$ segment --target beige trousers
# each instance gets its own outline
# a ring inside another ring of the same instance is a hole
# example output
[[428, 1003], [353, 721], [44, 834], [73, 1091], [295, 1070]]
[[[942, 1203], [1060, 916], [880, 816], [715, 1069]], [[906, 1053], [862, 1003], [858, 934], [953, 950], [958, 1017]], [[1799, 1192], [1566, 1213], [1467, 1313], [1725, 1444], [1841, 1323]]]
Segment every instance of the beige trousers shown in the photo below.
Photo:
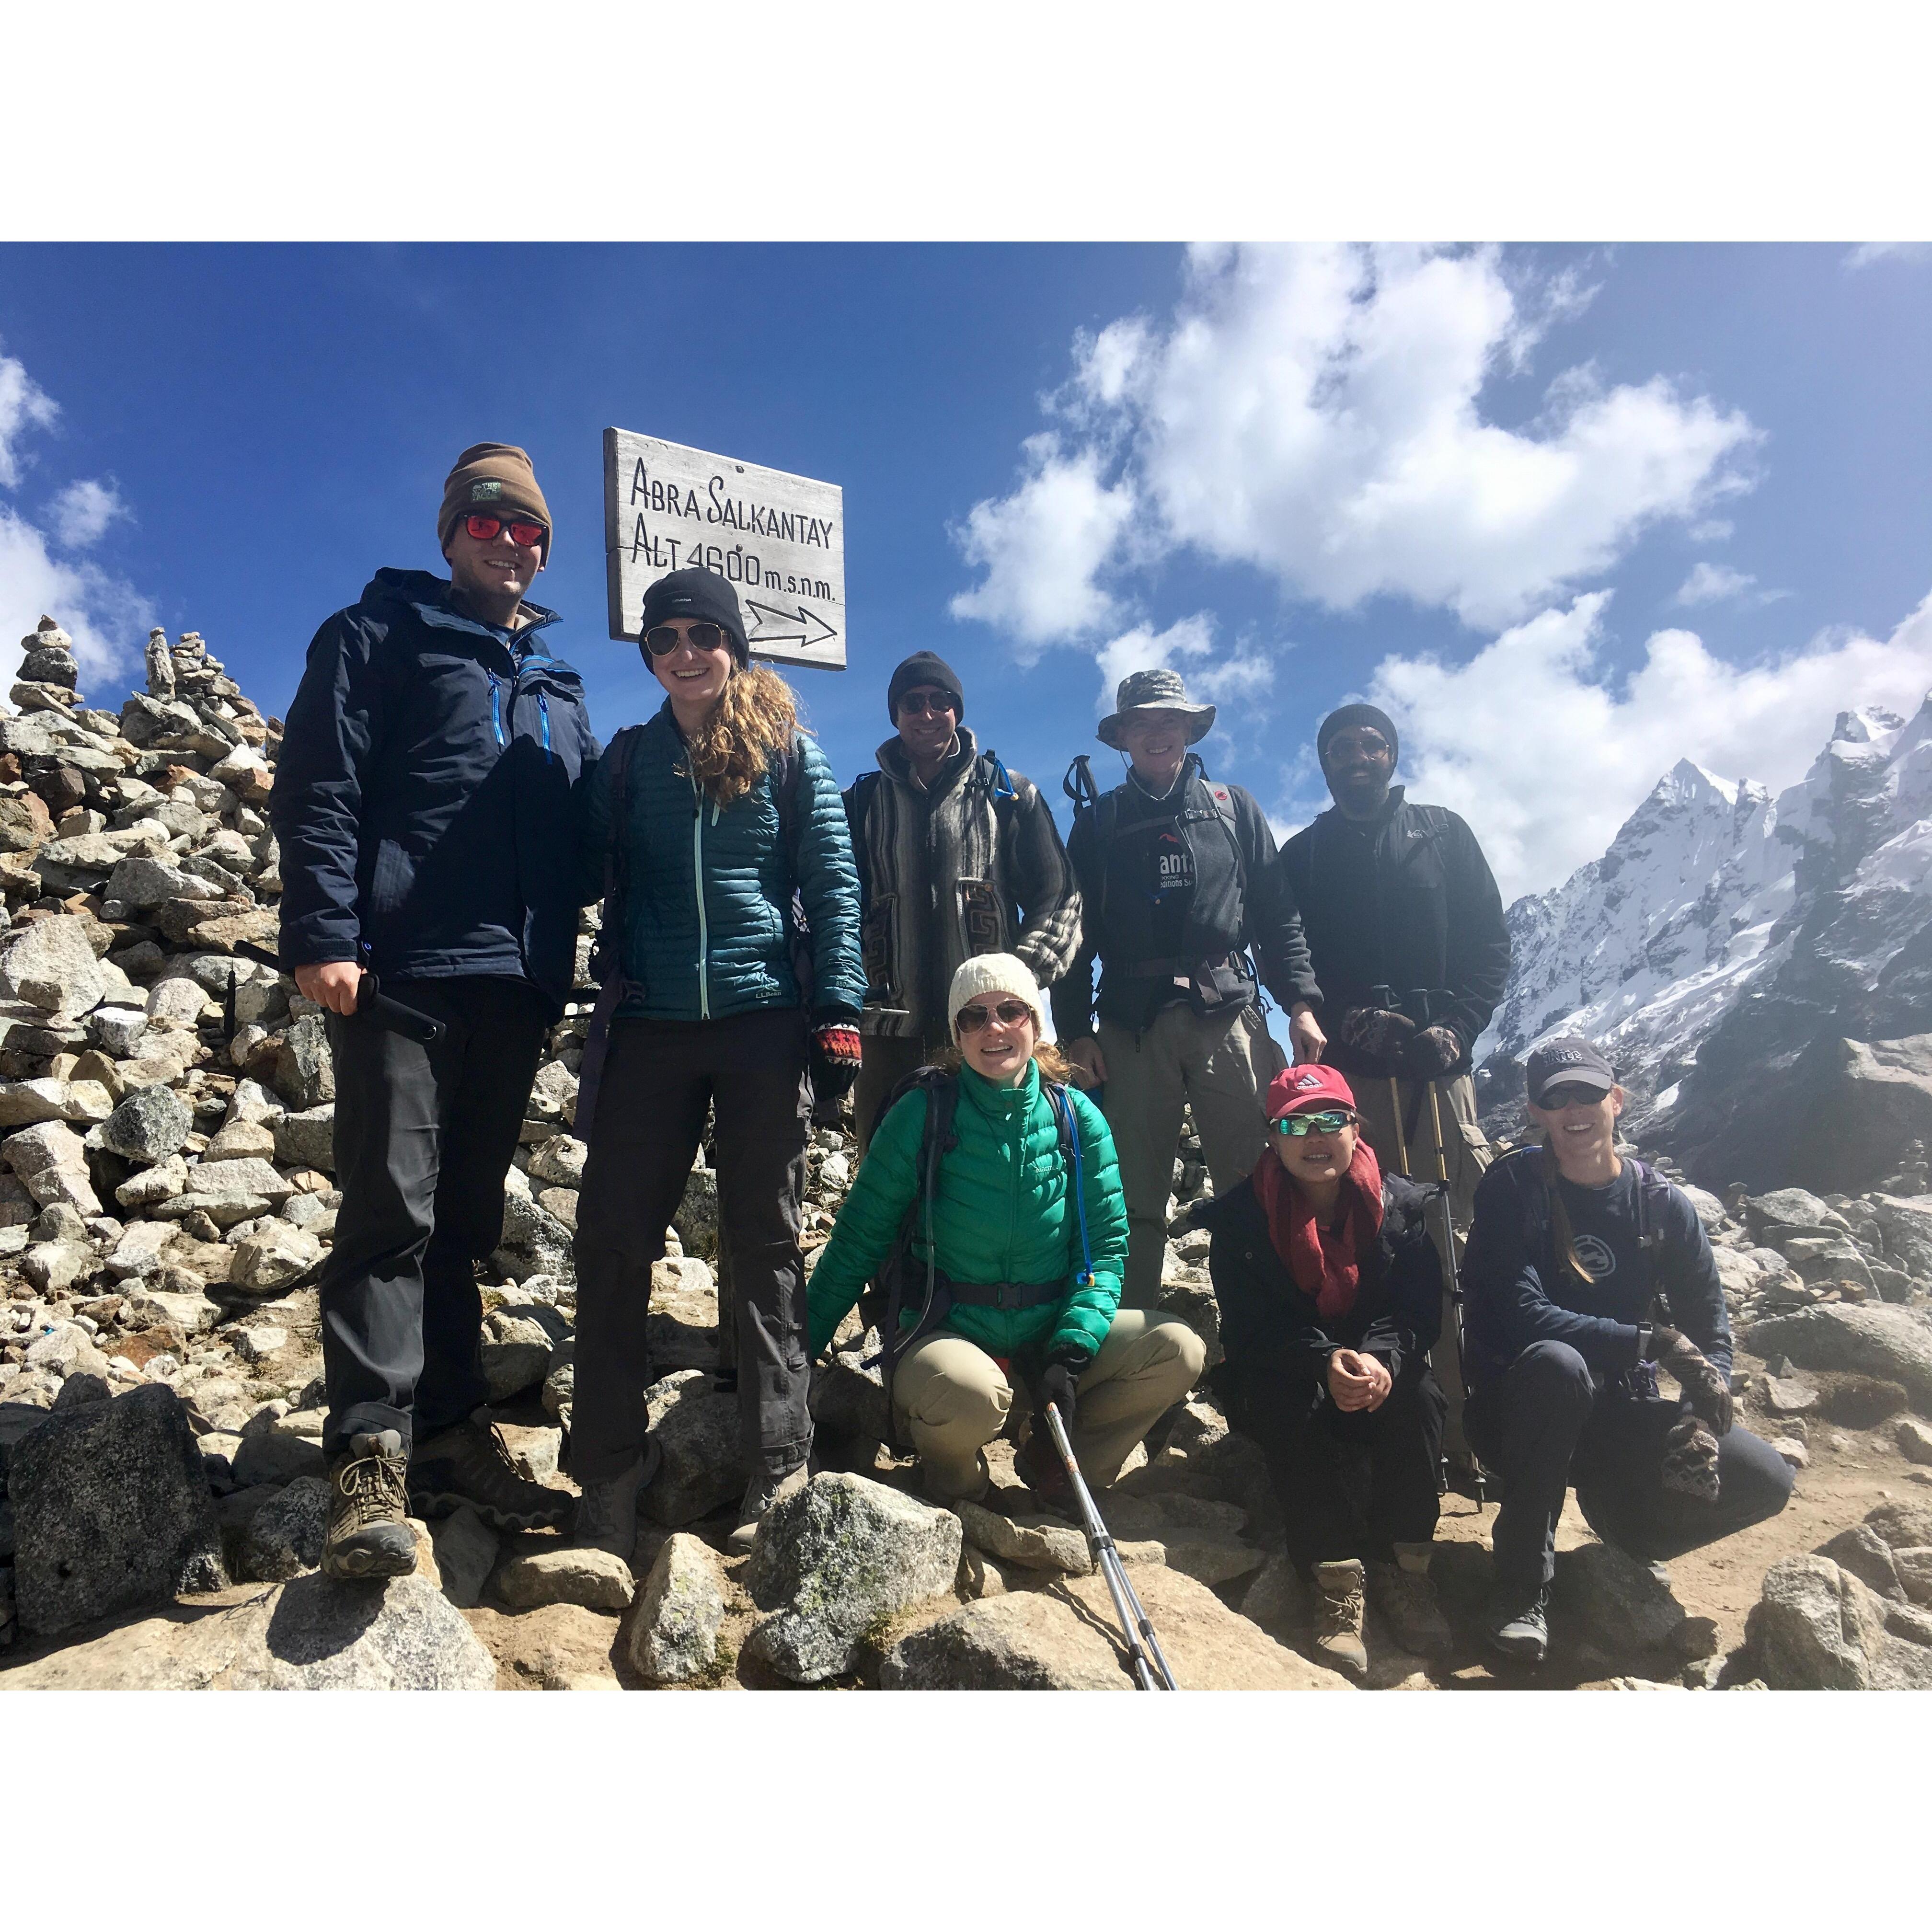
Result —
[[[1400, 1106], [1409, 1177], [1432, 1184], [1438, 1180], [1436, 1124], [1438, 1117], [1457, 1262], [1467, 1235], [1476, 1186], [1492, 1160], [1486, 1136], [1478, 1124], [1473, 1079], [1467, 1076], [1435, 1083], [1437, 1106], [1432, 1112], [1426, 1082], [1351, 1076], [1369, 1142], [1385, 1171], [1403, 1172], [1396, 1132], [1396, 1111]], [[1454, 1316], [1447, 1288], [1450, 1258], [1444, 1253], [1442, 1330], [1430, 1359], [1448, 1403], [1444, 1445], [1449, 1455], [1463, 1460], [1469, 1453], [1461, 1422], [1466, 1394], [1454, 1343]], [[1440, 1210], [1432, 1211], [1430, 1223], [1440, 1254], [1444, 1252]]]
[[[1079, 1379], [1072, 1443], [1084, 1478], [1096, 1489], [1109, 1484], [1151, 1424], [1192, 1388], [1204, 1365], [1205, 1346], [1193, 1330], [1177, 1319], [1124, 1309], [1118, 1312], [1100, 1348]], [[938, 1498], [969, 1497], [980, 1487], [980, 1451], [1001, 1433], [1014, 1400], [1014, 1388], [992, 1357], [973, 1342], [943, 1330], [921, 1340], [897, 1363], [892, 1394], [898, 1425], [921, 1457], [928, 1492]]]
[[1198, 1015], [1185, 1002], [1166, 1006], [1138, 1038], [1128, 1028], [1102, 1020], [1096, 1031], [1107, 1069], [1102, 1109], [1115, 1142], [1128, 1219], [1130, 1245], [1120, 1306], [1150, 1310], [1158, 1302], [1165, 1256], [1167, 1216], [1184, 1104], [1190, 1106], [1216, 1196], [1226, 1193], [1251, 1172], [1265, 1144], [1263, 1098], [1280, 1060], [1280, 1051], [1252, 1007], [1228, 1016]]

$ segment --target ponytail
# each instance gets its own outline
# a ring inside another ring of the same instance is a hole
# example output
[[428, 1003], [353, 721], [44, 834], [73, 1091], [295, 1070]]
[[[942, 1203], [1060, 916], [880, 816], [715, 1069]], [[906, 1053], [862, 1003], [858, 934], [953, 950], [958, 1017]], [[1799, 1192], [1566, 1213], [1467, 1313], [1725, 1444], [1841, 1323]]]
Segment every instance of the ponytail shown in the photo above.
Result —
[[1586, 1282], [1594, 1284], [1597, 1278], [1582, 1261], [1576, 1249], [1573, 1228], [1558, 1183], [1560, 1174], [1554, 1151], [1546, 1138], [1540, 1150], [1540, 1167], [1550, 1205], [1553, 1240], [1558, 1257]]

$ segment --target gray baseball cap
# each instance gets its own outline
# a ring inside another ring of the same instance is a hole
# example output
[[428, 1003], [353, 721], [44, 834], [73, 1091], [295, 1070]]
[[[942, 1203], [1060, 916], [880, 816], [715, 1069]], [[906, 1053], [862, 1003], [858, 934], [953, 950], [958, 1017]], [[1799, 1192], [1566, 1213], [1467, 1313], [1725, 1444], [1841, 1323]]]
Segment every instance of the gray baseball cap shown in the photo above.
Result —
[[1180, 674], [1168, 667], [1156, 667], [1130, 674], [1118, 687], [1115, 711], [1100, 721], [1096, 732], [1102, 743], [1120, 749], [1118, 734], [1120, 725], [1132, 712], [1154, 710], [1170, 711], [1184, 715], [1188, 719], [1186, 742], [1196, 744], [1213, 728], [1216, 714], [1215, 706], [1190, 702]]
[[1590, 1040], [1580, 1036], [1564, 1036], [1542, 1043], [1530, 1054], [1526, 1069], [1527, 1096], [1531, 1103], [1542, 1106], [1545, 1094], [1553, 1088], [1569, 1084], [1586, 1088], [1600, 1094], [1608, 1094], [1617, 1083], [1612, 1065]]

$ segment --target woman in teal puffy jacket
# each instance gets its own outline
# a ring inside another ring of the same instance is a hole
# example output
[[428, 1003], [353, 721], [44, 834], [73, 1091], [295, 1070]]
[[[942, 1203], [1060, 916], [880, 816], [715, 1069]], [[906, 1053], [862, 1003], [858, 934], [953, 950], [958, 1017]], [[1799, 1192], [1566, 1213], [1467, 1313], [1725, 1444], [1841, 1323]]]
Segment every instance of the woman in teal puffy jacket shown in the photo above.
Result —
[[[709, 1106], [714, 1110], [721, 1220], [728, 1226], [742, 1456], [750, 1474], [734, 1541], [748, 1548], [758, 1521], [788, 1480], [802, 1481], [811, 1443], [800, 1207], [812, 1102], [847, 1090], [859, 1069], [858, 1013], [863, 998], [856, 874], [838, 786], [822, 752], [799, 731], [792, 694], [773, 671], [751, 665], [736, 592], [716, 572], [687, 568], [656, 581], [644, 602], [643, 647], [668, 700], [655, 717], [614, 742], [580, 784], [581, 897], [605, 897], [604, 993], [616, 1000], [601, 1070], [585, 1067], [575, 1126], [590, 1147], [578, 1216], [578, 1322], [569, 1468], [581, 1487], [578, 1539], [631, 1557], [638, 1496], [654, 1472], [644, 1391], [652, 1377], [646, 1336], [651, 1274], [691, 1171]], [[809, 922], [808, 941], [794, 942], [794, 890]]]
[[[1042, 1076], [1064, 1082], [1065, 1063], [1041, 1036], [1042, 998], [1028, 968], [1014, 956], [990, 953], [966, 960], [952, 979], [948, 1010], [962, 1060], [950, 1132], [938, 1162], [928, 1232], [922, 1208], [904, 1264], [904, 1308], [890, 1395], [899, 1428], [921, 1456], [927, 1493], [941, 1502], [984, 1497], [990, 1485], [983, 1446], [1002, 1432], [1018, 1382], [1027, 1388], [1035, 1415], [1051, 1400], [1068, 1422], [1076, 1453], [1090, 1484], [1109, 1484], [1155, 1420], [1192, 1387], [1205, 1360], [1202, 1339], [1180, 1321], [1118, 1307], [1127, 1245], [1125, 1208], [1112, 1135], [1100, 1112], [1076, 1089], [1050, 1091]], [[908, 1210], [922, 1199], [919, 1160], [930, 1096], [924, 1090], [905, 1094], [881, 1120], [810, 1282], [809, 1346], [816, 1357], [896, 1246]], [[1034, 1429], [1016, 1463], [1016, 1471], [1042, 1504], [1072, 1514], [1071, 1487], [1045, 1430]], [[1068, 1127], [1078, 1136], [1080, 1190], [1076, 1193]], [[928, 1259], [934, 1264], [934, 1294], [927, 1302]]]

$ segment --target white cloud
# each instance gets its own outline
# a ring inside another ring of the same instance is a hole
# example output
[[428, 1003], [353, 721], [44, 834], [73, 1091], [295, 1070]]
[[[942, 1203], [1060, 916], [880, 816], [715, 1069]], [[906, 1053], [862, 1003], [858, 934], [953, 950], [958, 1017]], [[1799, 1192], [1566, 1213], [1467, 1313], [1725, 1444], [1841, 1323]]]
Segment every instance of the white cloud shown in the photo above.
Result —
[[1589, 299], [1575, 275], [1542, 280], [1506, 270], [1500, 250], [1327, 245], [1197, 250], [1185, 294], [1166, 327], [1130, 316], [1076, 340], [1073, 375], [1048, 406], [1067, 430], [1030, 440], [1027, 476], [1014, 494], [976, 506], [958, 540], [983, 580], [953, 602], [954, 614], [1011, 624], [1030, 646], [1090, 636], [1115, 619], [1136, 573], [1180, 550], [1263, 569], [1288, 592], [1345, 610], [1381, 593], [1448, 608], [1478, 626], [1503, 625], [1612, 565], [1650, 524], [1700, 517], [1716, 499], [1749, 485], [1738, 461], [1758, 439], [1748, 419], [1658, 377], [1608, 388], [1588, 366], [1564, 370], [1546, 388], [1541, 414], [1516, 429], [1484, 418], [1482, 393], [1493, 376], [1520, 370], [1547, 332]]
[[[1877, 704], [1910, 716], [1932, 686], [1932, 595], [1884, 640], [1827, 630], [1797, 649], [1743, 668], [1714, 657], [1690, 631], [1663, 629], [1648, 639], [1643, 664], [1622, 682], [1605, 677], [1598, 659], [1608, 592], [1594, 592], [1507, 630], [1464, 664], [1392, 656], [1376, 667], [1367, 694], [1394, 716], [1402, 732], [1401, 776], [1418, 800], [1449, 806], [1468, 819], [1480, 840], [1506, 898], [1556, 885], [1580, 864], [1601, 854], [1622, 823], [1667, 770], [1684, 757], [1724, 777], [1754, 778], [1776, 790], [1800, 778], [1822, 748], [1840, 711]], [[1303, 814], [1326, 800], [1300, 798]]]
[[[0, 503], [0, 688], [14, 681], [21, 658], [22, 640], [32, 635], [43, 614], [53, 616], [72, 638], [83, 682], [116, 680], [124, 674], [154, 618], [153, 608], [130, 583], [92, 562], [65, 562], [52, 554], [48, 533], [10, 506]], [[22, 472], [22, 441], [32, 430], [52, 429], [59, 417], [59, 406], [41, 390], [18, 359], [0, 355], [0, 488], [16, 488]], [[90, 480], [70, 483], [56, 496], [52, 508], [56, 540], [63, 549], [80, 549], [98, 541], [115, 518], [128, 514], [113, 486]]]
[[18, 359], [0, 354], [0, 488], [16, 488], [20, 479], [20, 460], [16, 443], [26, 431], [36, 428], [51, 428], [58, 416], [58, 406], [40, 388]]
[[114, 520], [130, 514], [112, 479], [106, 483], [92, 478], [70, 482], [57, 496], [50, 506], [55, 538], [62, 548], [72, 550], [92, 548]]
[[1855, 271], [1885, 260], [1918, 263], [1932, 259], [1932, 243], [1918, 242], [1867, 242], [1856, 246], [1844, 256], [1842, 266], [1848, 271]]
[[1190, 700], [1224, 706], [1256, 699], [1274, 685], [1276, 668], [1272, 657], [1252, 640], [1241, 641], [1232, 651], [1216, 656], [1213, 617], [1203, 612], [1181, 620], [1158, 634], [1144, 623], [1115, 638], [1096, 653], [1101, 677], [1096, 700], [1096, 716], [1112, 711], [1120, 681], [1138, 670], [1171, 665], [1183, 672]]
[[1786, 590], [1759, 590], [1756, 577], [1727, 566], [1700, 560], [1674, 595], [1672, 602], [1687, 608], [1730, 601], [1762, 605], [1779, 601], [1792, 594]]

